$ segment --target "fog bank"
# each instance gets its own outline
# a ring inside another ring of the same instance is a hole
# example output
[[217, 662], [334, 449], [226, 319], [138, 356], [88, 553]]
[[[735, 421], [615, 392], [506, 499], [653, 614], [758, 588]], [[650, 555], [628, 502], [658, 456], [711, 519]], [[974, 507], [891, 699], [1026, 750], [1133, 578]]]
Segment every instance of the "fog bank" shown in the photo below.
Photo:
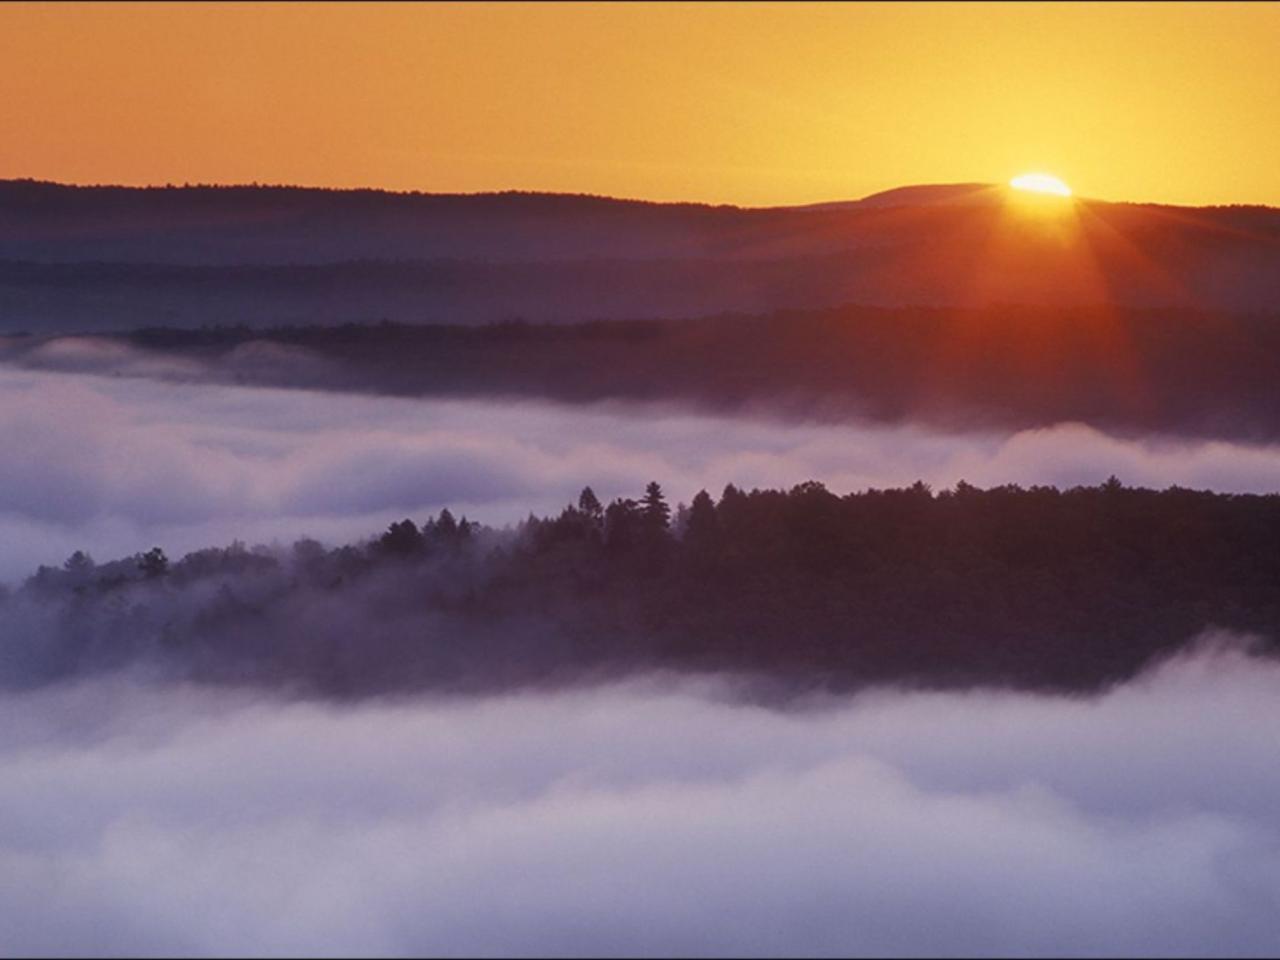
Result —
[[929, 694], [880, 691], [780, 712], [744, 703], [725, 685], [652, 680], [569, 692], [470, 699], [376, 701], [345, 708], [117, 679], [0, 698], [0, 921], [6, 953], [527, 954], [1271, 954], [1280, 934], [1280, 666], [1229, 650], [1187, 657], [1096, 699], [1068, 699], [1006, 693]]
[[926, 481], [941, 489], [963, 479], [982, 487], [1005, 483], [1094, 484], [1114, 473], [1130, 484], [1161, 488], [1172, 484], [1230, 492], [1262, 492], [1280, 488], [1280, 448], [1229, 443], [1119, 438], [1075, 423], [1013, 433], [938, 433], [917, 426], [827, 425], [699, 414], [659, 405], [601, 404], [578, 406], [474, 400], [416, 400], [28, 371], [0, 366], [0, 446], [11, 453], [0, 458], [0, 581], [22, 578], [40, 563], [57, 565], [78, 548], [104, 559], [161, 545], [172, 556], [217, 543], [291, 541], [304, 534], [337, 544], [370, 534], [407, 515], [420, 520], [444, 506], [494, 525], [557, 510], [589, 483], [604, 500], [632, 493], [650, 479], [660, 480], [674, 502], [732, 482], [741, 487], [787, 487], [816, 477], [838, 492]]

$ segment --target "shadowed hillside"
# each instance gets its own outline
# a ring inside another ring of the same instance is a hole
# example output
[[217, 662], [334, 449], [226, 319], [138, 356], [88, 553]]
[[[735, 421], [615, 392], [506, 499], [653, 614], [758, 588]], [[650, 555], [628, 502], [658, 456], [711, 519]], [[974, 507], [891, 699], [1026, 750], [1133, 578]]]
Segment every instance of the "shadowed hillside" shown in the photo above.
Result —
[[989, 304], [1172, 306], [1238, 310], [1266, 309], [1280, 300], [1280, 211], [1257, 207], [1187, 208], [1079, 200], [1048, 207], [983, 184], [899, 188], [858, 201], [788, 209], [650, 203], [584, 196], [531, 194], [439, 195], [265, 187], [120, 188], [0, 181], [0, 330], [88, 330], [160, 325], [398, 322], [476, 323], [520, 318], [545, 321], [694, 316], [713, 312], [829, 307], [844, 303], [973, 306]]
[[1020, 429], [1076, 420], [1105, 430], [1275, 441], [1280, 435], [1280, 318], [1273, 314], [1227, 315], [1192, 311], [1005, 307], [986, 310], [846, 307], [832, 310], [690, 320], [538, 325], [515, 323], [476, 327], [386, 324], [336, 327], [152, 329], [114, 337], [14, 338], [0, 342], [0, 360], [29, 368], [415, 396], [509, 396], [584, 402], [612, 399], [678, 402], [716, 411], [751, 411], [832, 421], [861, 418], [884, 422], [917, 421], [950, 430], [989, 426]]

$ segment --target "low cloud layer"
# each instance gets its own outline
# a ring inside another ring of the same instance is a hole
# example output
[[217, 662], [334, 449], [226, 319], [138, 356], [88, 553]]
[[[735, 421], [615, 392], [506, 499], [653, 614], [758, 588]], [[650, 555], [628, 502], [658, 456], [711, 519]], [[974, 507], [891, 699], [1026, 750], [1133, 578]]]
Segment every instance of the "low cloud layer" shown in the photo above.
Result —
[[662, 681], [496, 698], [375, 702], [344, 708], [116, 679], [0, 699], [0, 918], [6, 953], [627, 954], [1271, 954], [1280, 936], [1280, 665], [1228, 650], [1186, 658], [1093, 700], [992, 693], [934, 694], [882, 691], [782, 712], [742, 702], [725, 685]]
[[702, 486], [716, 493], [726, 485], [783, 487], [818, 478], [836, 492], [925, 481], [944, 488], [962, 478], [981, 487], [1005, 483], [1095, 484], [1113, 472], [1130, 484], [1162, 488], [1171, 484], [1224, 491], [1267, 491], [1280, 488], [1280, 448], [1227, 443], [1117, 438], [1074, 423], [1016, 433], [944, 434], [916, 426], [824, 425], [696, 414], [668, 407], [612, 404], [575, 406], [522, 402], [404, 399], [0, 369], [0, 526], [0, 580], [19, 579], [39, 563], [58, 564], [77, 548], [103, 559], [160, 545], [173, 555], [238, 538], [250, 542], [291, 541], [305, 534], [336, 543], [369, 534], [406, 515], [420, 519], [446, 505], [489, 523], [508, 523], [532, 511], [555, 511], [589, 483], [605, 498], [636, 494], [649, 479], [659, 479], [674, 499], [688, 499]]

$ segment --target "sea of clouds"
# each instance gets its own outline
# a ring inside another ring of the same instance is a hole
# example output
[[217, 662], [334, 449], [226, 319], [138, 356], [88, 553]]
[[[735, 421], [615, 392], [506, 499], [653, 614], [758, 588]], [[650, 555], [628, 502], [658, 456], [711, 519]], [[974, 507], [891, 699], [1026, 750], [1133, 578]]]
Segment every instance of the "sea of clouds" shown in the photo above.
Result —
[[27, 369], [0, 364], [0, 582], [19, 580], [41, 563], [58, 564], [79, 548], [101, 561], [161, 545], [171, 556], [233, 541], [286, 544], [306, 534], [333, 545], [365, 537], [406, 515], [420, 521], [444, 507], [499, 526], [534, 512], [555, 512], [589, 483], [603, 499], [640, 493], [651, 478], [663, 483], [674, 503], [705, 487], [716, 496], [729, 481], [743, 487], [783, 487], [818, 478], [836, 492], [909, 484], [920, 478], [940, 489], [963, 479], [980, 487], [1006, 483], [1095, 484], [1114, 473], [1127, 483], [1162, 488], [1172, 484], [1230, 492], [1264, 492], [1280, 488], [1280, 447], [1159, 437], [1123, 438], [1074, 423], [1017, 432], [946, 433], [913, 424], [815, 423], [764, 416], [714, 415], [654, 404], [568, 405], [527, 401], [412, 399]]
[[[0, 696], [0, 951], [4, 954], [948, 954], [1273, 954], [1280, 937], [1280, 669], [1228, 642], [1208, 646], [1090, 699], [980, 690], [948, 693], [877, 689], [846, 698], [763, 704], [730, 678], [659, 677], [494, 695], [367, 699], [342, 704], [228, 687], [199, 687], [127, 671]], [[816, 478], [837, 492], [907, 484], [1094, 484], [1114, 473], [1130, 484], [1261, 492], [1280, 489], [1280, 447], [1106, 434], [1075, 423], [1019, 432], [943, 432], [911, 424], [817, 423], [766, 415], [727, 417], [661, 405], [408, 399], [205, 383], [197, 370], [51, 371], [0, 365], [0, 582], [85, 548], [101, 561], [161, 544], [171, 555], [235, 540], [288, 543], [306, 534], [334, 544], [363, 537], [406, 515], [421, 520], [445, 506], [494, 525], [558, 509], [588, 483], [604, 498], [636, 494], [654, 478], [678, 501], [705, 487], [781, 487]]]
[[341, 705], [114, 677], [0, 698], [0, 945], [5, 954], [632, 955], [694, 954], [1123, 955], [1273, 955], [1280, 931], [1280, 668], [1229, 645], [1204, 649], [1094, 698], [1069, 698], [1006, 692], [931, 693], [885, 690], [776, 708], [745, 700], [730, 682], [643, 678], [630, 683], [476, 698], [373, 700]]

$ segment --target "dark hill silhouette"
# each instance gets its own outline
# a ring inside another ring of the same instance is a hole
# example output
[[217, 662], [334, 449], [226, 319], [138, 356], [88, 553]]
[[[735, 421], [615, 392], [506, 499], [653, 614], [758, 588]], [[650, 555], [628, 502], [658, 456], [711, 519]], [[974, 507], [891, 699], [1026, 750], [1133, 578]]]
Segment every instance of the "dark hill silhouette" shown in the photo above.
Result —
[[123, 188], [0, 181], [0, 330], [84, 330], [159, 325], [323, 323], [379, 321], [477, 323], [518, 317], [546, 321], [693, 316], [724, 311], [760, 312], [844, 304], [978, 306], [995, 303], [1265, 310], [1280, 304], [1280, 211], [1263, 207], [1188, 208], [1082, 200], [1051, 206], [1021, 203], [1003, 188], [975, 184], [905, 187], [850, 203], [768, 208], [653, 203], [586, 196], [517, 193], [441, 195], [271, 187]]
[[[934, 184], [905, 186], [879, 192], [853, 202], [849, 205], [867, 209], [873, 208], [935, 204], [987, 204], [999, 202], [1004, 193], [999, 186], [983, 183], [960, 183], [956, 184]], [[837, 205], [823, 205], [831, 208]]]
[[236, 327], [139, 330], [129, 334], [91, 337], [30, 336], [0, 339], [0, 360], [30, 368], [155, 376], [157, 371], [177, 371], [218, 382], [419, 396], [539, 397], [574, 403], [608, 399], [673, 401], [725, 412], [759, 411], [839, 421], [855, 416], [890, 422], [919, 421], [944, 429], [994, 426], [1021, 429], [1071, 421], [1119, 432], [1149, 432], [1276, 442], [1280, 431], [1280, 314], [1226, 315], [1191, 311], [1005, 307], [983, 310], [850, 306], [822, 311], [786, 311], [765, 315], [724, 315], [688, 320], [466, 326], [393, 324], [283, 327], [265, 330]]

